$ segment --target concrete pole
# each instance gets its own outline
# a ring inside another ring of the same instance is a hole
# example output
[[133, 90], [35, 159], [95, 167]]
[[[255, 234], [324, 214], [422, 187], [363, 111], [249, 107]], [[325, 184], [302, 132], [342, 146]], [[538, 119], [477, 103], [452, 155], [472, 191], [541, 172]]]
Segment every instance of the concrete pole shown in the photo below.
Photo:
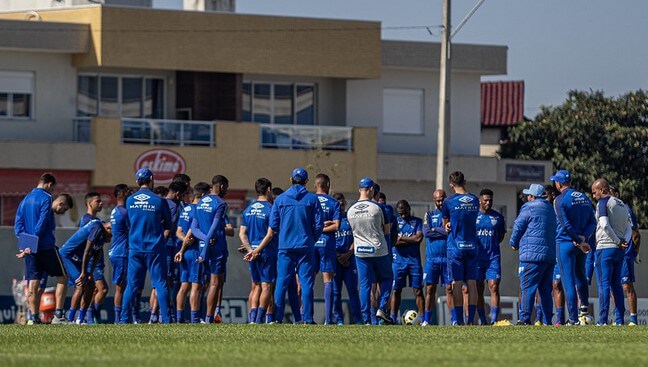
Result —
[[436, 187], [439, 188], [447, 189], [448, 181], [449, 150], [451, 131], [451, 105], [450, 96], [451, 90], [450, 86], [451, 80], [450, 76], [451, 72], [451, 55], [450, 51], [451, 25], [451, 0], [444, 0], [443, 5], [443, 29], [441, 49], [440, 72], [439, 99], [438, 128], [437, 154], [436, 175]]

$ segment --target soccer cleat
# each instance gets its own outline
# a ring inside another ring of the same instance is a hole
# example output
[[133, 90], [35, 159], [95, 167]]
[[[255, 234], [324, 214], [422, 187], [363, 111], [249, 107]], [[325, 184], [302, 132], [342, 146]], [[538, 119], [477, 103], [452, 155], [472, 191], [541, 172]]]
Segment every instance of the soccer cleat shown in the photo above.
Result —
[[540, 321], [536, 321], [534, 324], [534, 326], [543, 326], [543, 323]]
[[378, 318], [382, 320], [385, 325], [390, 325], [393, 323], [392, 322], [391, 318], [387, 312], [382, 309], [379, 308], [376, 313], [376, 315]]
[[503, 319], [505, 320], [501, 320], [494, 323], [493, 322], [492, 326], [502, 327], [500, 326], [513, 326], [513, 324], [507, 319]]
[[579, 325], [581, 324], [577, 321], [567, 320], [569, 321], [566, 321], [564, 325], [567, 326], [574, 326]]
[[420, 325], [424, 327], [427, 326], [429, 326], [429, 323], [427, 321], [423, 321]]
[[554, 322], [554, 326], [561, 326], [564, 324], [562, 322], [558, 321], [555, 323]]
[[628, 323], [628, 326], [637, 326], [637, 324], [631, 321], [631, 322]]
[[28, 320], [26, 324], [27, 325], [36, 325], [41, 324], [41, 321], [39, 320]]
[[71, 323], [64, 317], [58, 317], [54, 316], [52, 320], [51, 324], [57, 324], [66, 325]]

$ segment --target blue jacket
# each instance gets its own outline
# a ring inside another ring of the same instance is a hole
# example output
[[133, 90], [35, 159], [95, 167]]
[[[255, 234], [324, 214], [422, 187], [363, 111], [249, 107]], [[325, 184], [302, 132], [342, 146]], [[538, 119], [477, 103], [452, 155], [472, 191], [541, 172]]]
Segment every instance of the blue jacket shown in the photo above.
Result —
[[52, 196], [46, 191], [39, 188], [34, 188], [20, 203], [16, 213], [14, 230], [17, 237], [22, 233], [33, 235], [38, 237], [38, 250], [46, 250], [55, 248], [55, 241], [54, 232], [56, 224], [54, 214], [52, 210]]
[[[193, 235], [198, 239], [204, 242], [205, 246], [200, 245], [201, 249], [201, 257], [206, 260], [210, 256], [227, 252], [227, 244], [224, 229], [225, 229], [227, 212], [227, 204], [220, 196], [211, 194], [202, 198], [196, 205], [190, 227]], [[210, 245], [211, 240], [214, 240], [214, 244]]]
[[570, 188], [564, 191], [555, 199], [554, 204], [555, 212], [558, 219], [557, 242], [581, 242], [580, 236], [584, 236], [587, 241], [596, 229], [596, 222], [594, 209], [590, 200], [585, 194]]
[[172, 230], [171, 214], [166, 200], [153, 193], [149, 188], [142, 188], [129, 197], [126, 201], [128, 224], [130, 229], [129, 234], [129, 253], [153, 253], [166, 251], [166, 242], [164, 236], [164, 230]]
[[270, 226], [274, 232], [279, 234], [278, 250], [307, 249], [314, 248], [314, 244], [320, 236], [324, 227], [324, 222], [323, 215], [320, 203], [316, 195], [310, 193], [301, 185], [293, 185], [277, 198], [273, 205], [270, 220]]
[[423, 229], [423, 233], [426, 239], [426, 261], [437, 263], [441, 263], [445, 262], [447, 257], [446, 250], [446, 245], [447, 235], [443, 226], [443, 215], [441, 209], [435, 209], [427, 212], [424, 218]]
[[513, 231], [510, 240], [510, 245], [514, 248], [519, 250], [519, 262], [549, 263], [554, 265], [556, 261], [556, 215], [551, 205], [546, 199], [537, 198], [534, 200], [526, 203], [521, 207], [520, 212], [513, 225]]

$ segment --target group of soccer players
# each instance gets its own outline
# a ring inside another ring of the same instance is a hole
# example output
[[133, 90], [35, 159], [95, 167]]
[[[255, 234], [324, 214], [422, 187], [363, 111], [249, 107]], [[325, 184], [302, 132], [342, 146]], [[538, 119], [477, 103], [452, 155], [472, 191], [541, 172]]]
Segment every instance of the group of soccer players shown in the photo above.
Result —
[[[373, 179], [365, 178], [359, 182], [359, 198], [347, 211], [347, 199], [339, 192], [330, 197], [331, 179], [325, 174], [317, 174], [310, 193], [308, 172], [300, 167], [292, 172], [289, 189], [284, 192], [262, 177], [255, 182], [256, 199], [243, 211], [239, 234], [243, 259], [248, 262], [251, 280], [248, 317], [250, 323], [313, 323], [313, 287], [317, 273], [322, 273], [326, 324], [343, 324], [342, 287], [347, 287], [351, 324], [397, 324], [403, 287], [412, 286], [422, 326], [431, 325], [437, 284], [444, 286], [451, 318], [454, 325], [474, 324], [477, 315], [482, 326], [499, 323], [499, 287], [501, 276], [500, 245], [507, 231], [504, 217], [493, 209], [493, 191], [484, 188], [478, 197], [466, 192], [466, 181], [461, 171], [450, 174], [450, 187], [455, 193], [449, 197], [441, 188], [433, 192], [434, 209], [426, 213], [423, 219], [413, 216], [408, 201], [399, 200], [394, 211]], [[16, 217], [15, 233], [21, 242], [24, 234], [38, 237], [37, 249], [23, 248], [17, 256], [25, 259], [25, 278], [29, 281], [30, 303], [29, 323], [38, 323], [38, 285], [49, 276], [57, 276], [57, 304], [53, 323], [94, 323], [109, 287], [103, 278], [103, 245], [112, 240], [108, 257], [113, 273], [115, 322], [140, 324], [139, 305], [147, 269], [152, 283], [150, 323], [163, 322], [222, 323], [220, 309], [229, 253], [225, 236], [234, 236], [225, 200], [230, 185], [226, 177], [216, 174], [210, 184], [200, 182], [192, 187], [189, 176], [180, 173], [167, 188], [155, 186], [153, 173], [145, 167], [136, 173], [137, 192], [124, 183], [114, 186], [115, 206], [107, 223], [96, 217], [102, 207], [99, 193], [86, 194], [87, 213], [81, 220], [79, 230], [57, 250], [53, 234], [55, 213], [60, 214], [72, 206], [71, 198], [63, 194], [53, 199], [50, 194], [57, 181], [50, 173], [42, 175], [38, 187], [21, 202]], [[543, 303], [536, 306], [536, 320], [542, 324], [552, 324], [551, 289], [556, 306], [557, 324], [575, 324], [587, 316], [587, 288], [593, 272], [586, 272], [586, 262], [596, 269], [600, 295], [614, 293], [618, 324], [623, 324], [622, 282], [630, 301], [632, 323], [637, 324], [633, 261], [639, 246], [638, 231], [625, 232], [622, 210], [629, 211], [606, 181], [597, 181], [591, 190], [599, 203], [596, 213], [586, 196], [571, 189], [569, 172], [561, 171], [552, 176], [555, 186], [532, 185], [525, 193], [529, 202], [523, 206], [514, 227], [510, 245], [520, 252], [520, 322], [528, 325], [537, 291]], [[76, 287], [67, 315], [62, 314], [67, 285]], [[490, 318], [486, 314], [484, 295], [487, 284], [490, 295]], [[292, 312], [292, 320], [285, 318], [286, 292]], [[600, 309], [606, 324], [609, 296]], [[425, 263], [421, 261], [420, 246], [425, 238]], [[563, 320], [565, 297], [570, 319]], [[595, 256], [592, 250], [597, 241], [603, 243]], [[191, 316], [185, 320], [187, 297]], [[596, 231], [596, 241], [589, 240]]]

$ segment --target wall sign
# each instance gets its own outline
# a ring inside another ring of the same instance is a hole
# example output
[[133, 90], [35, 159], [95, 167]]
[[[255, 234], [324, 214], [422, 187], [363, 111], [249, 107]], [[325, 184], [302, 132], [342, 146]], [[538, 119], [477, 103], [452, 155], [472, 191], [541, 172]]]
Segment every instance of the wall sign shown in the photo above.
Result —
[[156, 185], [157, 184], [167, 184], [171, 183], [174, 176], [179, 173], [184, 173], [186, 169], [186, 164], [184, 159], [177, 153], [173, 151], [165, 149], [154, 149], [143, 153], [136, 159], [134, 167], [135, 172], [142, 168], [148, 168], [153, 172]]

